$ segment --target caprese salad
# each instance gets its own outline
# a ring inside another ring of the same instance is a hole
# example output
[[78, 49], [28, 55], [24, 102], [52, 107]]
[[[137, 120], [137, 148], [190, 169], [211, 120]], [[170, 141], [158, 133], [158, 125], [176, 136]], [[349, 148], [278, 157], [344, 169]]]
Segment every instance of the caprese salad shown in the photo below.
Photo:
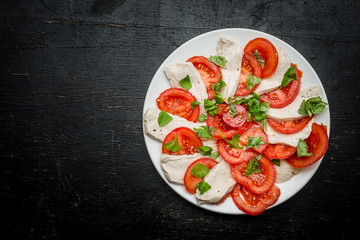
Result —
[[316, 122], [313, 116], [321, 112], [328, 106], [321, 98], [321, 86], [315, 86], [301, 90], [302, 72], [295, 63], [291, 63], [284, 49], [280, 46], [275, 46], [266, 38], [256, 38], [248, 42], [244, 48], [238, 43], [226, 38], [220, 38], [214, 56], [190, 56], [187, 61], [169, 65], [163, 69], [172, 87], [165, 90], [155, 100], [158, 108], [148, 108], [143, 117], [146, 135], [162, 143], [161, 168], [166, 178], [170, 183], [183, 185], [190, 194], [194, 194], [198, 204], [221, 204], [230, 196], [240, 210], [250, 215], [258, 215], [277, 201], [281, 193], [276, 184], [288, 181], [302, 169], [312, 165], [323, 157], [328, 147], [328, 138], [326, 126]]

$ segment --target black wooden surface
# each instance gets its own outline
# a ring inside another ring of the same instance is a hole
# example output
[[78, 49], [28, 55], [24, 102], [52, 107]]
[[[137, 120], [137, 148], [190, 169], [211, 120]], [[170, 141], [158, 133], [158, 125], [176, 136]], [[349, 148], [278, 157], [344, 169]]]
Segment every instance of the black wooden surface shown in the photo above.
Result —
[[[335, 239], [347, 239], [359, 236], [360, 174], [359, 138], [360, 70], [360, 1], [218, 1], [180, 1], [48, 0], [9, 0], [0, 2], [1, 29], [0, 134], [0, 224], [1, 234], [24, 238], [110, 239], [119, 237], [146, 239], [185, 239], [190, 237], [212, 239], [234, 238], [259, 239], [323, 239], [330, 236]], [[294, 47], [310, 62], [322, 81], [331, 107], [331, 135], [328, 152], [315, 175], [307, 185], [291, 199], [257, 217], [221, 215], [204, 210], [185, 201], [168, 187], [155, 170], [145, 148], [142, 130], [142, 110], [147, 88], [155, 72], [167, 56], [180, 45], [198, 35], [212, 30], [231, 27], [249, 28], [266, 32], [282, 39]]]

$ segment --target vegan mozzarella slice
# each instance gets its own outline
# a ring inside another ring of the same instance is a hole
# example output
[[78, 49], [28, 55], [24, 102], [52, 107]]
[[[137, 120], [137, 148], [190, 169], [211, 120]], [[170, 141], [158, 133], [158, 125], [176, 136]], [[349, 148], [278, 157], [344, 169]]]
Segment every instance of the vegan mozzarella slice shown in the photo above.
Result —
[[275, 165], [277, 173], [276, 183], [280, 183], [288, 181], [296, 174], [298, 174], [301, 170], [302, 169], [292, 167], [286, 160], [280, 160], [280, 166]]
[[178, 83], [188, 75], [190, 79], [192, 86], [188, 91], [202, 104], [199, 105], [200, 109], [200, 114], [206, 114], [206, 112], [203, 105], [204, 101], [208, 97], [206, 87], [202, 79], [200, 73], [196, 69], [193, 64], [189, 62], [183, 63], [178, 63], [167, 66], [164, 69], [165, 74], [169, 80], [171, 87], [184, 88]]
[[212, 187], [208, 191], [201, 195], [199, 190], [197, 189], [195, 194], [198, 204], [210, 203], [214, 203], [218, 202], [227, 194], [231, 192], [236, 183], [231, 173], [229, 164], [225, 161], [219, 156], [221, 160], [218, 164], [214, 166], [204, 178], [204, 181], [208, 183]]

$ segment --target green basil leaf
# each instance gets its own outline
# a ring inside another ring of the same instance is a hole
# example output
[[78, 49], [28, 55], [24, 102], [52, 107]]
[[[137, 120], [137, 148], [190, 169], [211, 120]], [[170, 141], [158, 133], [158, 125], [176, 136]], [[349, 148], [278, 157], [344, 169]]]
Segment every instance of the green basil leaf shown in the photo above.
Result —
[[247, 83], [246, 85], [249, 90], [251, 90], [254, 86], [262, 81], [262, 79], [257, 77], [250, 73], [249, 73], [247, 77]]
[[250, 112], [247, 112], [247, 122], [250, 122], [251, 120], [251, 116], [252, 116]]
[[308, 152], [308, 147], [305, 140], [301, 139], [299, 139], [299, 142], [297, 148], [297, 155], [298, 157], [307, 156], [312, 156], [312, 153]]
[[178, 142], [178, 139], [176, 134], [174, 140], [168, 143], [163, 144], [163, 147], [170, 151], [175, 152], [176, 152], [182, 149]]
[[328, 103], [322, 102], [320, 97], [314, 97], [302, 102], [299, 109], [298, 108], [298, 113], [303, 116], [309, 115], [311, 118], [312, 114], [316, 114], [322, 112]]
[[222, 95], [218, 94], [216, 94], [215, 93], [214, 98], [217, 104], [218, 102], [220, 104], [225, 102], [224, 97], [223, 99]]
[[207, 182], [203, 181], [200, 182], [200, 183], [196, 185], [196, 187], [200, 192], [201, 195], [205, 193], [206, 192], [211, 189], [211, 187]]
[[267, 111], [270, 109], [270, 106], [268, 102], [262, 102], [260, 105], [260, 111], [266, 112]]
[[257, 148], [261, 146], [259, 145], [263, 145], [267, 143], [263, 141], [263, 137], [253, 137], [249, 136], [248, 138], [247, 147], [250, 148], [252, 147]]
[[256, 93], [255, 92], [251, 92], [250, 95], [251, 95], [257, 99], [260, 100], [260, 96]]
[[197, 163], [192, 169], [190, 173], [192, 173], [190, 174], [199, 178], [205, 177], [208, 173], [209, 172], [209, 168], [206, 166], [200, 163]]
[[234, 117], [237, 115], [237, 111], [236, 108], [233, 103], [229, 102], [229, 104], [231, 112], [231, 116]]
[[198, 128], [193, 128], [196, 133], [198, 137], [203, 138], [212, 138], [213, 134], [211, 134], [210, 127], [205, 126], [201, 126]]
[[296, 71], [296, 69], [292, 64], [287, 70], [284, 75], [281, 83], [280, 88], [281, 89], [287, 86], [291, 81], [296, 80], [297, 80]]
[[220, 74], [218, 77], [219, 77], [219, 81], [213, 84], [212, 87], [214, 91], [218, 94], [220, 94], [221, 87], [222, 88], [226, 86], [226, 83], [220, 78]]
[[298, 113], [303, 116], [307, 116], [306, 107], [306, 102], [304, 99], [303, 102], [301, 104], [299, 110], [298, 108]]
[[264, 60], [260, 57], [257, 48], [252, 55], [256, 58], [261, 66], [262, 68], [264, 64]]
[[211, 155], [213, 148], [208, 146], [203, 146], [196, 148], [197, 152], [198, 152], [202, 155]]
[[263, 130], [264, 130], [265, 134], [267, 134], [267, 125], [266, 118], [261, 121]]
[[185, 78], [181, 79], [179, 83], [180, 83], [180, 84], [185, 90], [189, 90], [192, 86], [189, 75], [188, 74]]
[[279, 166], [280, 166], [280, 159], [274, 159], [270, 160], [272, 161], [274, 165]]
[[160, 127], [161, 127], [167, 124], [173, 120], [173, 117], [171, 116], [166, 112], [162, 110], [160, 112], [157, 120]]
[[201, 104], [199, 101], [195, 100], [194, 101], [190, 103], [193, 110], [199, 105]]
[[234, 103], [239, 105], [245, 103], [246, 103], [251, 99], [241, 98], [242, 99], [236, 98], [234, 102]]
[[218, 131], [224, 140], [228, 143], [231, 148], [243, 149], [244, 148], [239, 145], [240, 139], [240, 135], [238, 134], [234, 134], [232, 137], [232, 141], [228, 140], [224, 134], [223, 136], [223, 134], [220, 130], [219, 128]]
[[212, 154], [208, 157], [210, 158], [216, 160], [216, 157], [217, 159], [220, 155], [218, 151], [214, 152], [212, 152]]
[[220, 67], [224, 67], [227, 61], [225, 58], [226, 57], [220, 56], [210, 56], [208, 59], [209, 61], [214, 63]]
[[244, 176], [248, 176], [252, 174], [259, 173], [261, 172], [261, 167], [260, 169], [261, 164], [258, 162], [261, 158], [262, 156], [260, 153], [258, 156], [250, 160], [248, 164], [247, 168], [244, 174]]
[[215, 103], [208, 99], [204, 99], [204, 107], [207, 112], [212, 116], [216, 115], [218, 112], [218, 108]]
[[198, 121], [203, 122], [207, 120], [207, 116], [205, 114], [201, 114], [198, 119]]

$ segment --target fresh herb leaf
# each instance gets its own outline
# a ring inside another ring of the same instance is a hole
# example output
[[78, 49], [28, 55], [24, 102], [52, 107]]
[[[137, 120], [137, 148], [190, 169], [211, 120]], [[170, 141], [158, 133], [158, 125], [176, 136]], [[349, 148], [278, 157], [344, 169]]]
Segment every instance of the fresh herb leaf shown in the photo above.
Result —
[[296, 70], [295, 66], [291, 65], [287, 70], [284, 75], [281, 83], [280, 88], [281, 89], [287, 86], [291, 81], [296, 80], [297, 80], [296, 71]]
[[280, 159], [274, 159], [270, 160], [272, 161], [274, 165], [279, 166], [280, 166]]
[[270, 109], [270, 106], [268, 102], [262, 102], [260, 105], [260, 111], [266, 112], [267, 111]]
[[199, 101], [195, 100], [194, 101], [190, 103], [193, 110], [199, 105], [201, 104]]
[[242, 99], [236, 98], [234, 102], [234, 103], [239, 105], [245, 103], [246, 103], [250, 100], [249, 99], [245, 98], [240, 98]]
[[205, 114], [201, 114], [198, 119], [198, 121], [203, 122], [206, 120], [207, 120], [207, 116]]
[[312, 153], [308, 152], [308, 147], [306, 141], [302, 139], [299, 139], [299, 142], [297, 148], [297, 155], [298, 157], [307, 156], [312, 156]]
[[216, 94], [215, 93], [214, 98], [217, 104], [218, 102], [220, 104], [225, 102], [224, 97], [223, 99], [222, 95], [218, 94]]
[[173, 117], [171, 116], [166, 112], [162, 110], [161, 110], [159, 114], [158, 119], [157, 118], [159, 126], [161, 127], [167, 124], [173, 120]]
[[237, 115], [237, 111], [236, 108], [232, 102], [229, 102], [229, 104], [231, 112], [231, 116], [234, 117]]
[[220, 155], [218, 151], [214, 152], [213, 151], [209, 157], [210, 158], [216, 160], [216, 157], [217, 159]]
[[211, 126], [209, 127], [205, 126], [201, 126], [198, 128], [193, 128], [196, 133], [198, 137], [203, 138], [212, 138], [212, 137], [214, 133], [213, 131], [213, 134], [211, 129], [215, 127]]
[[255, 92], [251, 92], [250, 95], [251, 95], [255, 98], [259, 100], [260, 100], [260, 96], [256, 93]]
[[256, 49], [252, 55], [256, 58], [261, 66], [262, 68], [264, 64], [264, 61], [260, 56], [257, 49]]
[[204, 107], [207, 112], [212, 116], [216, 115], [218, 112], [218, 108], [215, 103], [208, 99], [204, 99]]
[[261, 164], [258, 162], [261, 158], [262, 156], [260, 153], [258, 156], [250, 160], [248, 164], [247, 168], [244, 174], [244, 176], [248, 176], [252, 174], [259, 173], [261, 172], [261, 167], [260, 169]]
[[306, 108], [306, 100], [303, 100], [301, 104], [299, 110], [298, 108], [298, 113], [303, 116], [306, 116], [307, 115]]
[[250, 112], [247, 112], [247, 120], [246, 118], [247, 122], [250, 122], [251, 120], [251, 116], [252, 116]]
[[203, 146], [196, 148], [197, 152], [198, 152], [202, 155], [211, 155], [213, 148], [208, 146]]
[[203, 181], [202, 181], [196, 185], [196, 187], [200, 192], [201, 195], [205, 193], [206, 192], [211, 189], [211, 187], [207, 182]]
[[180, 83], [180, 84], [185, 90], [189, 90], [192, 86], [189, 75], [188, 74], [185, 78], [181, 79], [179, 83]]
[[265, 134], [267, 134], [267, 125], [266, 118], [261, 121], [263, 130], [264, 130]]
[[214, 91], [218, 94], [220, 94], [221, 87], [222, 88], [226, 86], [226, 83], [220, 78], [220, 74], [218, 77], [219, 77], [219, 81], [213, 84], [212, 87]]
[[243, 149], [244, 148], [239, 145], [240, 139], [240, 135], [238, 134], [234, 134], [232, 137], [232, 141], [228, 140], [224, 134], [223, 136], [223, 134], [220, 130], [219, 128], [218, 130], [223, 139], [228, 143], [231, 148]]
[[257, 148], [261, 146], [259, 145], [263, 145], [267, 143], [263, 141], [263, 137], [253, 137], [249, 136], [248, 138], [247, 147], [250, 148], [252, 147]]
[[179, 145], [177, 136], [176, 134], [174, 140], [168, 143], [164, 143], [163, 146], [165, 148], [170, 151], [175, 152], [177, 152], [183, 148]]
[[197, 163], [192, 169], [190, 173], [194, 176], [198, 177], [199, 178], [205, 177], [208, 173], [209, 172], [209, 168], [206, 166], [200, 163]]
[[209, 61], [214, 63], [220, 67], [224, 67], [227, 61], [223, 56], [210, 56], [208, 59]]
[[311, 117], [313, 115], [311, 114], [316, 114], [322, 112], [328, 103], [323, 102], [320, 97], [314, 97], [302, 102], [299, 109], [298, 108], [298, 113], [303, 116], [307, 116], [307, 115]]
[[254, 86], [262, 81], [262, 79], [257, 77], [250, 73], [249, 73], [247, 77], [247, 81], [248, 80], [246, 85], [249, 90], [253, 89]]
[[250, 118], [249, 113], [253, 116], [255, 121], [261, 121], [265, 119], [267, 115], [266, 114], [265, 112], [270, 109], [269, 103], [263, 102], [262, 104], [259, 97], [260, 96], [253, 92], [250, 94], [254, 96], [250, 98], [248, 102], [248, 116], [247, 121], [250, 121]]

